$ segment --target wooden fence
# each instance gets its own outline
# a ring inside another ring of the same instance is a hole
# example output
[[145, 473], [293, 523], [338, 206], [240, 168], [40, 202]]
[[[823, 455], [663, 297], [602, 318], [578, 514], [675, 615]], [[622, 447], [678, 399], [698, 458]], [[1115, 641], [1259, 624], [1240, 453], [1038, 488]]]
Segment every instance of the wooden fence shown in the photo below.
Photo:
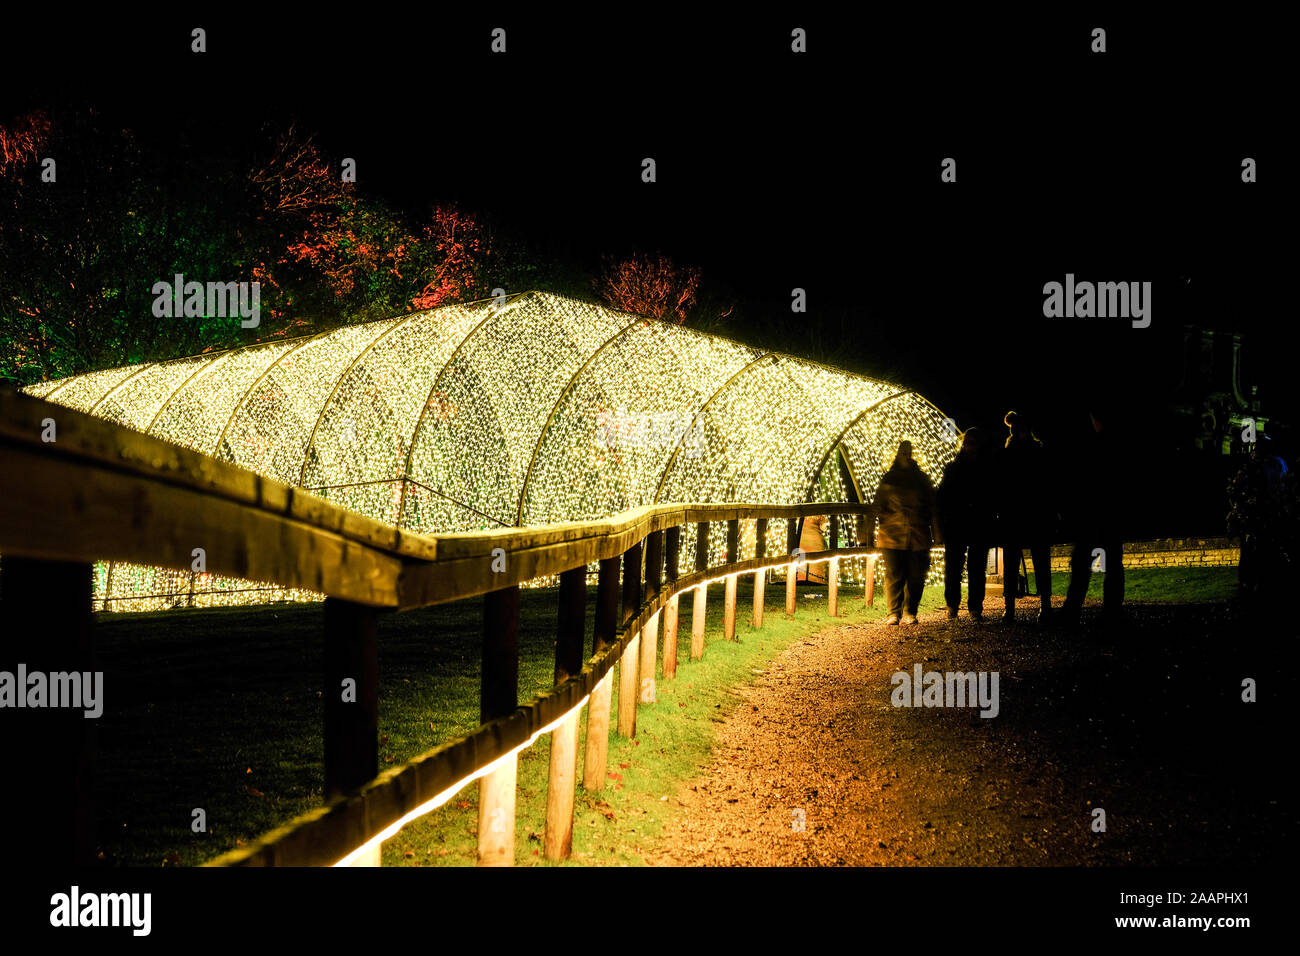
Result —
[[[735, 636], [737, 576], [754, 575], [753, 625], [761, 627], [767, 569], [792, 563], [802, 517], [831, 513], [830, 548], [798, 559], [813, 562], [875, 554], [869, 547], [839, 547], [842, 516], [871, 515], [870, 505], [855, 503], [794, 505], [678, 504], [639, 508], [601, 520], [481, 533], [424, 536], [409, 534], [240, 468], [57, 405], [8, 391], [0, 393], [0, 642], [5, 658], [65, 671], [93, 669], [90, 573], [93, 561], [110, 559], [189, 570], [196, 547], [204, 549], [207, 571], [325, 594], [324, 656], [325, 804], [211, 865], [376, 865], [380, 842], [475, 779], [480, 780], [479, 859], [484, 864], [513, 863], [516, 753], [543, 733], [553, 734], [544, 850], [552, 860], [567, 857], [571, 841], [579, 715], [585, 701], [588, 725], [582, 780], [589, 791], [603, 788], [615, 665], [620, 677], [619, 734], [634, 736], [637, 708], [652, 703], [662, 618], [664, 679], [676, 675], [678, 599], [694, 588], [692, 658], [702, 655], [708, 582], [725, 580], [724, 634]], [[379, 774], [377, 624], [379, 612], [422, 607], [484, 595], [480, 726], [473, 732]], [[39, 795], [10, 781], [0, 787], [0, 806], [26, 820], [35, 801], [49, 799], [46, 816], [68, 825], [31, 828], [29, 851], [86, 862], [93, 852], [93, 811], [87, 782], [94, 750], [92, 721], [61, 720], [56, 731], [5, 737], [2, 767], [46, 767], [51, 754], [72, 753], [71, 765], [44, 776]], [[519, 585], [539, 577], [559, 575], [554, 689], [522, 704], [517, 700]], [[598, 570], [594, 631], [589, 653], [584, 632], [587, 567]], [[725, 561], [710, 568], [707, 534], [715, 522], [728, 528]], [[784, 519], [789, 529], [784, 553], [766, 554], [767, 522]], [[697, 540], [695, 567], [685, 574], [679, 567], [683, 536], [693, 524]], [[755, 523], [755, 555], [740, 557], [740, 523]], [[837, 574], [828, 575], [829, 613], [838, 610]], [[796, 613], [794, 574], [787, 574], [786, 613]], [[355, 702], [336, 692], [345, 680], [355, 681]], [[867, 601], [872, 601], [872, 571], [868, 568]]]

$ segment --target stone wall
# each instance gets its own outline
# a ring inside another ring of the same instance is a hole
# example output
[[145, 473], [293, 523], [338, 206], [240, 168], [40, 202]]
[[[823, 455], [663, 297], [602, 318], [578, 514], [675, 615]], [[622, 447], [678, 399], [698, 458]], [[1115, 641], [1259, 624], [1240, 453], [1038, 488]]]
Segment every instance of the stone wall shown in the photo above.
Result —
[[[1240, 558], [1239, 540], [1227, 537], [1191, 537], [1158, 539], [1124, 543], [1124, 568], [1153, 567], [1208, 567], [1237, 566]], [[1071, 545], [1056, 545], [1051, 548], [1051, 566], [1053, 571], [1069, 572]], [[1026, 551], [1026, 556], [1032, 567], [1032, 559]]]

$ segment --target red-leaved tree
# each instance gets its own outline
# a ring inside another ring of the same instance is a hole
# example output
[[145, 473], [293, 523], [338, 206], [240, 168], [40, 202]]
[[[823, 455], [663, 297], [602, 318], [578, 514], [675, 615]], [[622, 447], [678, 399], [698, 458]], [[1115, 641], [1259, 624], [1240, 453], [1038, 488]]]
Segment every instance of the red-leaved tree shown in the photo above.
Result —
[[410, 303], [417, 310], [430, 309], [442, 304], [466, 299], [477, 287], [480, 268], [488, 250], [482, 229], [476, 219], [453, 206], [437, 206], [433, 211], [432, 222], [424, 227], [422, 242], [433, 246], [433, 265], [422, 270], [421, 278], [426, 280], [420, 292]]
[[[478, 279], [489, 245], [476, 218], [452, 206], [437, 206], [423, 228], [410, 229], [403, 217], [380, 202], [360, 196], [352, 183], [342, 183], [337, 166], [328, 162], [310, 139], [301, 139], [292, 128], [281, 137], [269, 162], [252, 176], [268, 221], [274, 224], [283, 252], [273, 261], [258, 261], [253, 273], [277, 291], [274, 303], [291, 302], [298, 313], [333, 312], [356, 320], [396, 314], [408, 308], [423, 310], [473, 297], [478, 291]], [[323, 301], [322, 292], [334, 302]]]
[[652, 256], [638, 254], [623, 260], [606, 259], [605, 269], [596, 282], [597, 292], [615, 309], [658, 319], [667, 318], [680, 324], [685, 323], [689, 310], [696, 302], [696, 294], [701, 278], [701, 271], [695, 267], [677, 265], [668, 257], [661, 254]]
[[6, 174], [12, 166], [17, 166], [36, 159], [40, 150], [44, 148], [51, 130], [51, 123], [48, 113], [39, 110], [19, 117], [7, 125], [0, 125], [0, 175]]

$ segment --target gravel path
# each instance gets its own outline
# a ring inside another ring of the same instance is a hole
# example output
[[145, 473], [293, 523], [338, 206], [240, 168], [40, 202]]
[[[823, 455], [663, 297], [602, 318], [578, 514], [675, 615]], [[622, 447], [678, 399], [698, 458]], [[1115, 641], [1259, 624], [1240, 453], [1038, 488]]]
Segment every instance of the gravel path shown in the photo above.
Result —
[[[1024, 601], [1016, 625], [946, 620], [942, 612], [928, 613], [912, 628], [867, 624], [829, 629], [786, 650], [738, 694], [740, 703], [720, 727], [714, 762], [675, 797], [684, 809], [643, 856], [651, 865], [1129, 865], [1261, 862], [1281, 853], [1279, 830], [1296, 831], [1294, 815], [1283, 820], [1280, 779], [1259, 742], [1263, 714], [1240, 701], [1240, 679], [1258, 671], [1263, 657], [1237, 638], [1239, 626], [1226, 606], [1130, 606], [1128, 624], [1105, 629], [1098, 623], [1071, 630], [1035, 626], [1033, 601]], [[999, 715], [981, 719], [978, 709], [893, 707], [891, 676], [918, 663], [927, 671], [999, 671]], [[1206, 754], [1231, 755], [1232, 772], [1223, 774]], [[1107, 832], [1093, 832], [1093, 809], [1105, 808]]]

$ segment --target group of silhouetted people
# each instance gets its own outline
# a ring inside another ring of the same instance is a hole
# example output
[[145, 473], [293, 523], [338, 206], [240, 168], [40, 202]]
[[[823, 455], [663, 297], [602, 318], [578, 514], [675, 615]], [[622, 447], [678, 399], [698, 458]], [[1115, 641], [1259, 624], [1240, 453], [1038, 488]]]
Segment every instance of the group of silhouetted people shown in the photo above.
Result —
[[[930, 547], [941, 543], [945, 549], [945, 602], [950, 620], [959, 616], [963, 567], [968, 577], [968, 608], [972, 620], [983, 621], [987, 559], [993, 547], [1003, 548], [1004, 623], [1014, 621], [1019, 588], [1019, 567], [1023, 551], [1029, 550], [1041, 605], [1038, 621], [1077, 622], [1094, 565], [1104, 572], [1103, 615], [1108, 621], [1119, 617], [1124, 596], [1121, 525], [1122, 502], [1117, 479], [1124, 463], [1106, 426], [1110, 413], [1099, 407], [1091, 412], [1092, 438], [1090, 446], [1072, 465], [1064, 496], [1044, 450], [1025, 417], [1013, 411], [1004, 417], [1009, 433], [1000, 452], [989, 446], [981, 429], [972, 427], [962, 434], [959, 454], [947, 467], [938, 488], [913, 460], [911, 442], [902, 441], [892, 465], [882, 477], [875, 498], [878, 526], [869, 544], [882, 551], [889, 625], [915, 623], [930, 559]], [[1061, 511], [1067, 511], [1073, 527], [1070, 582], [1063, 607], [1053, 612], [1051, 601], [1050, 544]], [[1074, 507], [1057, 509], [1063, 496], [1072, 499]]]

